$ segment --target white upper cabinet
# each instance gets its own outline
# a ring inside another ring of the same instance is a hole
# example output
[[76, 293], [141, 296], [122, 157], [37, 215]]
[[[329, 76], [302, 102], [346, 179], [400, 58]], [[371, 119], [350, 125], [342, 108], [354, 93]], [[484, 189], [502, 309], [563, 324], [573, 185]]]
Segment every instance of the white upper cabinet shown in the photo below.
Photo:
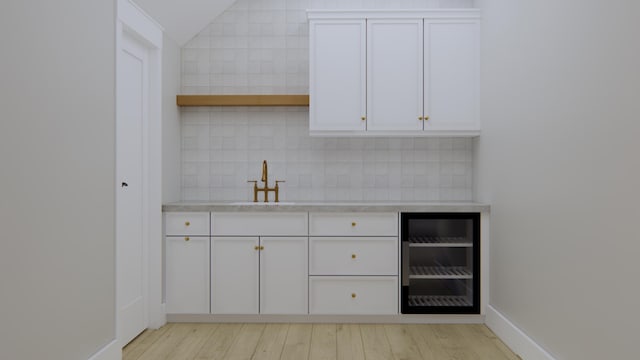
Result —
[[418, 118], [422, 116], [423, 88], [423, 19], [374, 20], [367, 20], [367, 116], [366, 127], [368, 132], [399, 131], [410, 131], [414, 133], [423, 129], [423, 124]]
[[350, 136], [479, 136], [479, 14], [477, 9], [456, 9], [452, 10], [368, 11], [335, 11], [325, 10], [309, 11], [310, 29], [310, 135]]
[[425, 81], [424, 96], [424, 131], [479, 131], [479, 42], [479, 20], [456, 21], [424, 20], [424, 77]]
[[314, 91], [310, 93], [310, 131], [334, 130], [353, 131], [364, 131], [366, 127], [366, 106], [365, 99], [366, 75], [365, 68], [366, 60], [365, 19], [359, 20], [323, 20], [315, 21], [310, 24], [310, 80], [314, 85]]

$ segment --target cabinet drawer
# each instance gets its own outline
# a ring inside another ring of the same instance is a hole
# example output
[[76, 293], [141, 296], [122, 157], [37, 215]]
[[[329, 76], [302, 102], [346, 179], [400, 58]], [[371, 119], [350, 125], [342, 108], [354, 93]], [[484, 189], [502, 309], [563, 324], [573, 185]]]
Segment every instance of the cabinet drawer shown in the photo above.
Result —
[[310, 237], [310, 275], [397, 275], [398, 268], [397, 237]]
[[209, 236], [209, 212], [185, 212], [173, 213], [165, 213], [165, 234], [169, 236], [196, 235]]
[[309, 285], [310, 297], [310, 314], [396, 314], [398, 311], [397, 300], [398, 302], [397, 280], [395, 276], [342, 277], [320, 276], [311, 276]]
[[325, 236], [398, 236], [398, 213], [310, 213], [309, 223], [310, 229], [310, 235]]
[[212, 213], [211, 220], [211, 235], [242, 236], [308, 236], [308, 222], [307, 213], [303, 212], [282, 213], [280, 212], [244, 212], [242, 213], [235, 212], [231, 213]]

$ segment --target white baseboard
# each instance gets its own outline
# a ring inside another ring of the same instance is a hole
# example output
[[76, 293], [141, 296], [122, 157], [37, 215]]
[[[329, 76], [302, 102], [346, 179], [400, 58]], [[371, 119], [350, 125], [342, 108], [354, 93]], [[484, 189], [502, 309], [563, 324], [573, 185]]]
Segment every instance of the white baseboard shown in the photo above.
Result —
[[481, 324], [485, 322], [485, 315], [416, 315], [412, 314], [384, 315], [320, 315], [316, 314], [294, 315], [238, 315], [204, 314], [167, 314], [167, 322], [174, 322], [225, 323], [245, 323], [247, 322], [256, 323], [365, 323], [419, 324]]
[[122, 360], [122, 349], [118, 345], [118, 340], [113, 340], [113, 341], [101, 349], [87, 360]]
[[555, 360], [555, 358], [545, 350], [526, 334], [493, 307], [487, 305], [486, 324], [511, 350], [517, 354], [524, 360]]

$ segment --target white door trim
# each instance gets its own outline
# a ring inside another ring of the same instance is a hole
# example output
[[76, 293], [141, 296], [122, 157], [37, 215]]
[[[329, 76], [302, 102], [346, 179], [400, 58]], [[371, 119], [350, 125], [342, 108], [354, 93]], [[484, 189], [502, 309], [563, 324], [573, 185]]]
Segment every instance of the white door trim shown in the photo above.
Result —
[[[118, 55], [122, 50], [123, 35], [126, 33], [138, 40], [148, 48], [149, 64], [148, 120], [143, 129], [143, 235], [147, 244], [148, 253], [147, 282], [147, 311], [148, 327], [157, 329], [166, 323], [166, 315], [164, 310], [163, 297], [162, 267], [163, 261], [162, 251], [161, 170], [161, 90], [162, 71], [161, 64], [163, 32], [156, 22], [136, 6], [127, 0], [117, 0], [116, 44], [116, 68], [118, 64]], [[116, 317], [116, 330], [120, 321]], [[120, 305], [116, 304], [116, 315]], [[118, 285], [116, 281], [116, 299]]]

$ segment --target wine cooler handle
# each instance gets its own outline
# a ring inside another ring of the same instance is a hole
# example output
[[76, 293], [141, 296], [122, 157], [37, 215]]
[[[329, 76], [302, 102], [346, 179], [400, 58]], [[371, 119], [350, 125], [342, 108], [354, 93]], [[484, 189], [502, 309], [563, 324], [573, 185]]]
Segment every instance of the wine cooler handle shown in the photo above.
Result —
[[409, 259], [410, 258], [409, 253], [409, 242], [407, 241], [402, 241], [402, 249], [401, 253], [402, 267], [402, 286], [409, 286], [409, 272], [410, 268]]

